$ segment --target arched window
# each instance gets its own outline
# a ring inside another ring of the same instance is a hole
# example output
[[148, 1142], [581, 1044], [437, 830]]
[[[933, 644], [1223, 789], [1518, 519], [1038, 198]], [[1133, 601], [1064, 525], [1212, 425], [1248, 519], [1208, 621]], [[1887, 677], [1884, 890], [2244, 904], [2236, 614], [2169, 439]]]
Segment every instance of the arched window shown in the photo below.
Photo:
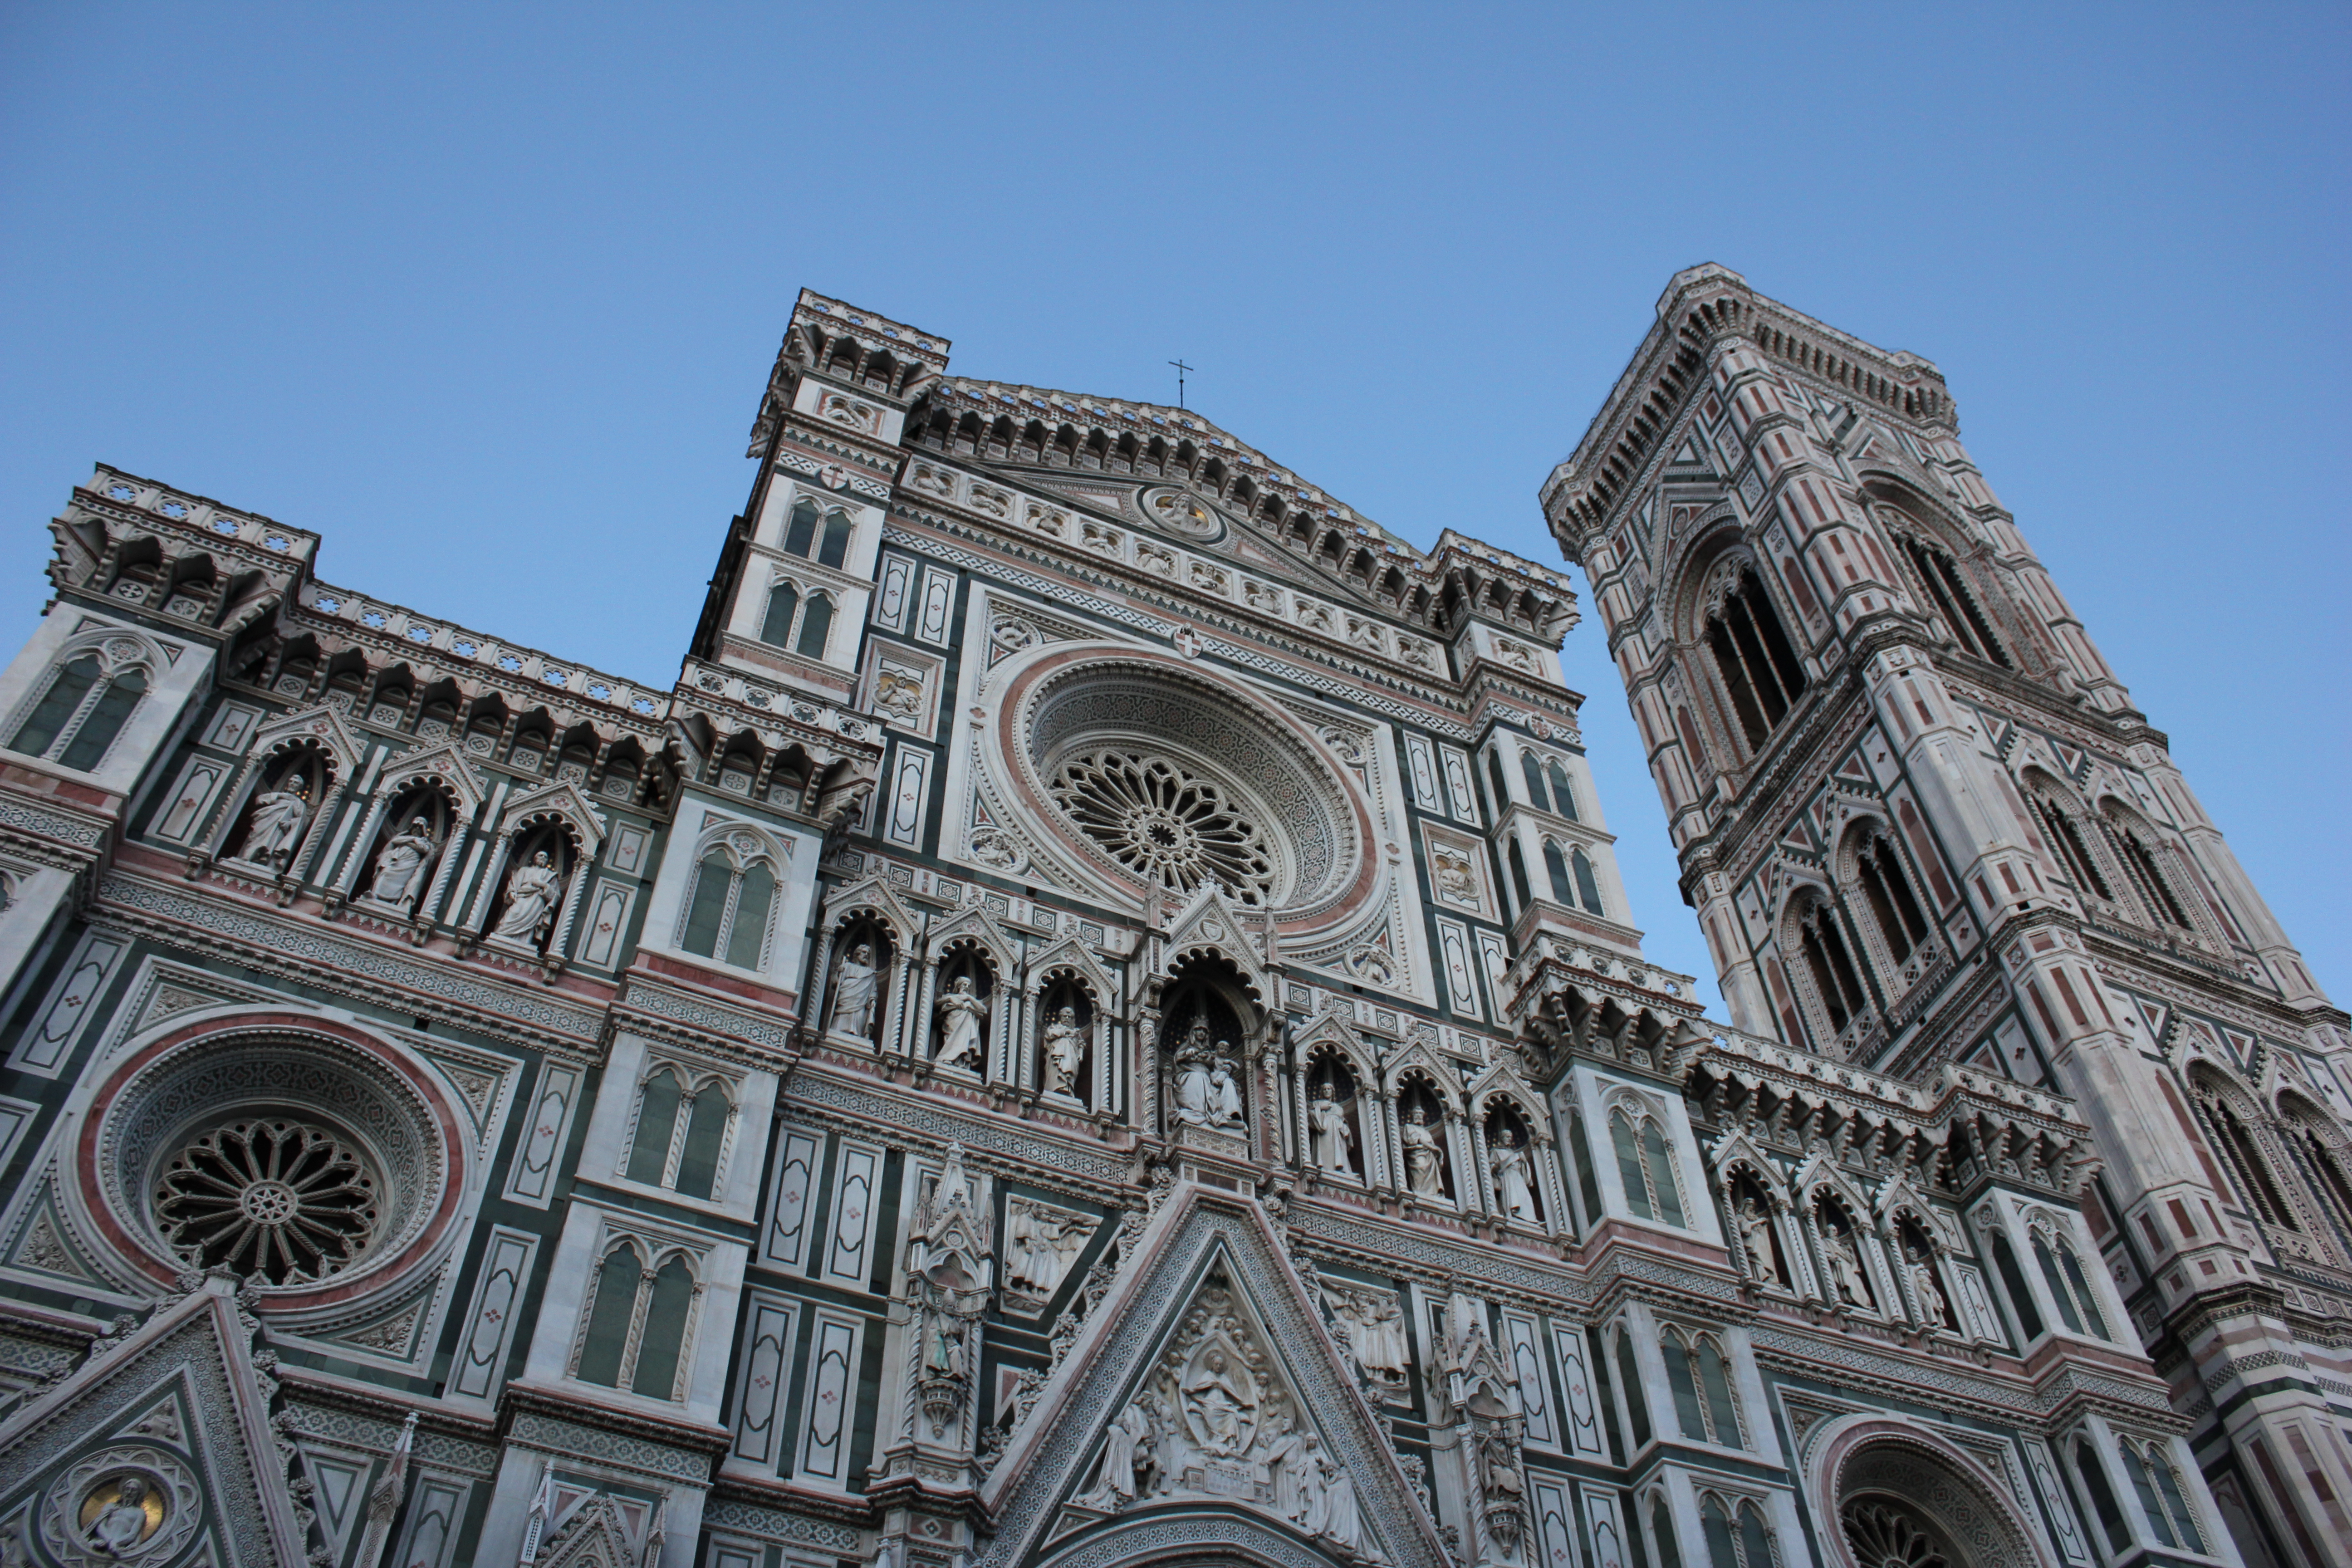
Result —
[[67, 767], [85, 772], [96, 770], [149, 687], [144, 670], [132, 665], [106, 675], [96, 655], [84, 655], [58, 667], [43, 694], [8, 743], [10, 750], [27, 755], [52, 758]]
[[1653, 1498], [1650, 1511], [1650, 1529], [1656, 1562], [1679, 1564], [1682, 1560], [1672, 1522], [1671, 1512], [1666, 1500], [1662, 1494]]
[[1900, 854], [1890, 836], [1874, 825], [1864, 829], [1854, 859], [1855, 876], [1879, 936], [1890, 958], [1899, 966], [1927, 935], [1929, 927], [1903, 868]]
[[764, 856], [747, 856], [740, 865], [724, 845], [713, 845], [698, 863], [677, 943], [684, 951], [744, 969], [764, 969], [778, 883], [773, 870]]
[[1499, 754], [1491, 751], [1487, 754], [1490, 777], [1494, 793], [1493, 817], [1498, 822], [1510, 804], [1506, 784], [1506, 778]]
[[1543, 846], [1543, 858], [1555, 900], [1571, 908], [1576, 906], [1568, 866], [1559, 845], [1547, 838]]
[[1557, 759], [1550, 759], [1546, 762], [1545, 772], [1550, 785], [1555, 811], [1573, 821], [1578, 819], [1574, 793], [1563, 764]]
[[2081, 1485], [2112, 1547], [2119, 1552], [2131, 1545], [2129, 1531], [2106, 1476], [2088, 1438], [2077, 1438], [2073, 1446], [2074, 1465]]
[[2200, 1074], [2193, 1078], [2194, 1104], [2210, 1139], [2235, 1176], [2244, 1201], [2265, 1224], [2300, 1231], [2300, 1223], [2278, 1184], [2258, 1137], [2231, 1097], [2222, 1090], [2217, 1081]]
[[1540, 763], [1532, 752], [1522, 752], [1520, 755], [1524, 779], [1530, 803], [1539, 810], [1551, 809]]
[[1519, 906], [1524, 910], [1532, 900], [1531, 888], [1521, 846], [1517, 837], [1512, 837], [1508, 847], [1508, 861]]
[[2000, 1276], [2017, 1319], [2021, 1332], [2027, 1343], [2039, 1338], [2044, 1331], [2044, 1325], [2007, 1236], [1995, 1232], [1991, 1247], [1996, 1271]]
[[1798, 920], [1798, 942], [1806, 976], [1811, 980], [1815, 997], [1833, 1036], [1842, 1036], [1850, 1023], [1868, 1010], [1868, 998], [1833, 907], [1825, 899], [1813, 898]]
[[1787, 640], [1767, 595], [1751, 569], [1744, 562], [1730, 577], [1706, 617], [1703, 634], [1751, 753], [1759, 749], [1807, 687], [1802, 667]]
[[1711, 1491], [1701, 1494], [1701, 1521], [1709, 1555], [1709, 1568], [1779, 1568], [1777, 1555], [1760, 1509], [1753, 1500], [1732, 1500]]
[[2032, 1249], [2051, 1297], [2065, 1327], [2071, 1331], [2105, 1340], [2111, 1338], [2084, 1272], [2069, 1239], [2051, 1226], [2035, 1226], [2031, 1229]]
[[797, 587], [790, 582], [779, 582], [771, 589], [760, 639], [776, 647], [789, 647], [793, 626], [797, 615], [800, 596]]
[[1595, 916], [1604, 913], [1600, 891], [1592, 865], [1583, 850], [1580, 847], [1571, 851], [1571, 867], [1574, 881], [1585, 910]]
[[1615, 1335], [1615, 1354], [1619, 1381], [1631, 1428], [1629, 1436], [1633, 1447], [1637, 1451], [1652, 1440], [1653, 1432], [1646, 1406], [1643, 1381], [1639, 1373], [1630, 1333], [1621, 1331]]
[[2347, 1176], [2347, 1164], [2341, 1135], [2330, 1117], [2295, 1099], [2282, 1097], [2282, 1108], [2290, 1147], [2309, 1173], [2310, 1184], [2352, 1240], [2352, 1176]]
[[683, 1087], [676, 1072], [666, 1067], [649, 1077], [641, 1089], [637, 1119], [626, 1169], [628, 1180], [656, 1185], [665, 1184], [676, 1134], [678, 1113], [683, 1099]]
[[684, 1253], [672, 1253], [656, 1269], [648, 1267], [637, 1243], [625, 1239], [608, 1252], [599, 1267], [583, 1328], [574, 1355], [573, 1375], [583, 1382], [627, 1390], [650, 1398], [674, 1402], [684, 1396], [685, 1353], [699, 1286], [691, 1262]]
[[1611, 1134], [1628, 1205], [1635, 1216], [1680, 1227], [1686, 1224], [1669, 1142], [1655, 1116], [1620, 1104], [1610, 1111]]
[[823, 565], [838, 568], [843, 566], [853, 531], [851, 521], [844, 511], [837, 509], [826, 512], [823, 538], [818, 550], [818, 561]]
[[2201, 1552], [2207, 1550], [2166, 1446], [2161, 1439], [2140, 1442], [2126, 1437], [2120, 1445], [2140, 1506], [2157, 1540], [2163, 1545]]
[[804, 496], [796, 500], [790, 517], [783, 545], [785, 552], [805, 558], [809, 555], [814, 542], [818, 520], [818, 509], [813, 499]]
[[2038, 823], [2074, 886], [2111, 903], [2116, 897], [2084, 837], [2074, 817], [2051, 786], [2039, 781], [2029, 781], [2030, 795]]
[[2007, 651], [1994, 633], [1956, 562], [1948, 553], [1911, 535], [1898, 532], [1895, 539], [1956, 641], [1969, 654], [2007, 668], [2015, 668]]
[[2165, 870], [2172, 852], [2144, 825], [2111, 805], [2102, 816], [2101, 824], [2142, 907], [2151, 920], [2183, 929], [2194, 928]]
[[827, 595], [818, 592], [811, 595], [801, 618], [801, 626], [793, 650], [803, 657], [816, 658], [824, 656], [835, 606]]
[[1670, 1327], [1663, 1331], [1661, 1345], [1683, 1435], [1687, 1439], [1712, 1443], [1729, 1447], [1746, 1447], [1744, 1431], [1728, 1375], [1728, 1364], [1718, 1342], [1712, 1334], [1685, 1335], [1681, 1329]]
[[688, 1089], [679, 1069], [665, 1065], [649, 1074], [643, 1086], [625, 1175], [631, 1181], [668, 1188], [688, 1197], [709, 1200], [713, 1193], [734, 1105], [723, 1081], [707, 1077]]

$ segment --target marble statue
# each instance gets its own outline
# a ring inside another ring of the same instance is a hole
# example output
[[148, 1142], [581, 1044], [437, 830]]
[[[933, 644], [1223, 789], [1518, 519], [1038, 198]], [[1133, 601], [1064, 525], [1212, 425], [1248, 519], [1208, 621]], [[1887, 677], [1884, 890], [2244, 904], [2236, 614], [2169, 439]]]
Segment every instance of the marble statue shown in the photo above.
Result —
[[1531, 1168], [1527, 1145], [1514, 1141], [1506, 1133], [1499, 1137], [1489, 1152], [1489, 1163], [1497, 1205], [1511, 1218], [1532, 1226], [1539, 1223], [1530, 1183]]
[[1176, 1121], [1209, 1128], [1238, 1124], [1242, 1116], [1239, 1090], [1223, 1053], [1231, 1049], [1225, 1041], [1211, 1046], [1206, 1024], [1195, 1021], [1178, 1048], [1175, 1073]]
[[1245, 1371], [1233, 1366], [1222, 1349], [1213, 1346], [1202, 1356], [1198, 1370], [1181, 1384], [1182, 1408], [1188, 1433], [1202, 1454], [1228, 1458], [1247, 1448], [1255, 1434], [1258, 1402], [1253, 1381]]
[[1906, 1262], [1927, 1326], [1932, 1330], [1948, 1328], [1954, 1318], [1949, 1300], [1939, 1281], [1931, 1254], [1916, 1241], [1906, 1243]]
[[437, 847], [426, 817], [415, 817], [404, 831], [389, 840], [378, 858], [374, 879], [363, 901], [404, 909], [413, 904], [423, 889], [424, 874]]
[[542, 942], [552, 923], [561, 895], [562, 879], [545, 850], [534, 852], [530, 864], [518, 868], [509, 879], [505, 895], [507, 909], [491, 934], [497, 939], [535, 946]]
[[1755, 1279], [1763, 1283], [1782, 1284], [1775, 1256], [1770, 1216], [1760, 1203], [1751, 1195], [1742, 1205], [1738, 1216], [1740, 1233]]
[[124, 1556], [142, 1543], [148, 1532], [149, 1519], [144, 1504], [147, 1482], [138, 1476], [124, 1476], [116, 1484], [116, 1498], [95, 1514], [83, 1531], [83, 1543], [91, 1551], [104, 1557]]
[[291, 858], [310, 811], [308, 783], [297, 782], [292, 788], [282, 787], [262, 792], [257, 798], [241, 860], [281, 871]]
[[977, 1074], [984, 1070], [984, 1025], [989, 1013], [989, 1003], [975, 993], [973, 978], [964, 974], [952, 981], [948, 994], [940, 998], [936, 1008], [942, 1036], [937, 1059], [944, 1067], [963, 1067]]
[[1087, 1031], [1077, 1023], [1075, 1008], [1066, 1005], [1057, 1010], [1043, 1035], [1046, 1092], [1078, 1097], [1079, 1077], [1087, 1042]]
[[1416, 1195], [1441, 1199], [1444, 1198], [1444, 1156], [1438, 1129], [1430, 1125], [1425, 1110], [1417, 1103], [1409, 1109], [1400, 1132], [1410, 1190]]
[[1328, 1080], [1318, 1086], [1308, 1111], [1314, 1163], [1325, 1171], [1336, 1173], [1353, 1174], [1349, 1155], [1355, 1139], [1345, 1105], [1338, 1100], [1335, 1086]]
[[1016, 1195], [1007, 1200], [1007, 1238], [1005, 1277], [1008, 1286], [1022, 1287], [1037, 1297], [1050, 1296], [1065, 1279], [1070, 1260], [1084, 1245], [1092, 1226], [1086, 1215], [1040, 1206]]
[[1108, 1427], [1095, 1489], [1075, 1500], [1081, 1506], [1114, 1511], [1139, 1494], [1139, 1474], [1146, 1468], [1157, 1432], [1153, 1415], [1140, 1400], [1125, 1407]]
[[1825, 1260], [1838, 1300], [1858, 1306], [1868, 1306], [1870, 1300], [1863, 1274], [1858, 1245], [1852, 1232], [1824, 1221], [1823, 1227]]
[[834, 1001], [827, 1026], [829, 1032], [868, 1039], [872, 1033], [879, 978], [870, 945], [862, 942], [850, 950], [836, 966]]

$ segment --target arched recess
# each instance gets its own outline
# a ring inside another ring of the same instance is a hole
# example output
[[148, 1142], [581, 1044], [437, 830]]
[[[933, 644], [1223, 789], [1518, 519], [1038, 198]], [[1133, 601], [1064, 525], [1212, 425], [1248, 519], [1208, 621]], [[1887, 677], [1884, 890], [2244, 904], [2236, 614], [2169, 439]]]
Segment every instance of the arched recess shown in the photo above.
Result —
[[1829, 1422], [1808, 1438], [1805, 1474], [1809, 1498], [1831, 1561], [1840, 1568], [1881, 1568], [1885, 1555], [1864, 1556], [1876, 1537], [1892, 1536], [1921, 1543], [1920, 1553], [1903, 1561], [1932, 1562], [1928, 1552], [1941, 1552], [1948, 1568], [2059, 1568], [2042, 1539], [2003, 1486], [1977, 1460], [1926, 1429], [1898, 1416], [1858, 1414]]
[[1294, 1531], [1239, 1509], [1213, 1509], [1192, 1503], [1124, 1511], [1116, 1526], [1042, 1561], [1038, 1568], [1125, 1568], [1162, 1563], [1168, 1568], [1342, 1568], [1361, 1559], [1340, 1555]]
[[1754, 759], [1802, 697], [1810, 685], [1797, 641], [1790, 637], [1771, 585], [1769, 566], [1727, 528], [1717, 534], [1705, 552], [1694, 552], [1681, 580], [1671, 620], [1682, 664], [1702, 693], [1710, 729], [1730, 756]]

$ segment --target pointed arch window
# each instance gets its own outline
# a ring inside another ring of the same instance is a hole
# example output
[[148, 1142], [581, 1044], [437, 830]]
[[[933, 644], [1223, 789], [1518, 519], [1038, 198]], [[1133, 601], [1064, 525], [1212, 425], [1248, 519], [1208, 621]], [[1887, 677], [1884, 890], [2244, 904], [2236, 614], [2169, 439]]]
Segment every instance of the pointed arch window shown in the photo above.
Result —
[[1521, 844], [1513, 837], [1508, 845], [1508, 861], [1518, 902], [1523, 910], [1532, 900], [1532, 890]]
[[796, 585], [787, 581], [775, 584], [772, 588], [762, 623], [761, 640], [777, 647], [790, 647], [792, 630], [799, 610], [800, 594]]
[[2120, 1446], [2142, 1510], [2157, 1540], [2163, 1545], [2200, 1552], [2207, 1550], [2176, 1470], [2162, 1439], [2142, 1442], [2126, 1437]]
[[1552, 840], [1545, 839], [1542, 853], [1554, 900], [1573, 909], [1576, 903], [1568, 864], [1559, 846]]
[[2299, 1232], [2301, 1226], [2279, 1186], [2259, 1139], [2236, 1105], [2213, 1081], [2200, 1078], [2195, 1083], [2194, 1104], [2210, 1141], [2221, 1152], [2247, 1203], [2265, 1224]]
[[1996, 1232], [1992, 1240], [1992, 1252], [1996, 1270], [2009, 1297], [2024, 1341], [2029, 1343], [2044, 1333], [2044, 1324], [2008, 1237]]
[[2095, 1297], [2070, 1240], [2053, 1227], [2037, 1225], [2031, 1231], [2032, 1249], [2057, 1313], [2069, 1331], [2105, 1340], [2111, 1339]]
[[2102, 816], [2101, 824], [2142, 907], [2151, 920], [2186, 930], [2195, 929], [2163, 868], [2171, 852], [2143, 826], [2112, 806]]
[[1555, 810], [1570, 820], [1579, 820], [1574, 792], [1563, 763], [1556, 758], [1547, 760], [1544, 772], [1550, 786]]
[[1897, 542], [1956, 641], [1969, 654], [2006, 668], [2014, 668], [2011, 658], [1992, 628], [1954, 558], [1945, 552], [1916, 537], [1898, 532]]
[[1798, 942], [1806, 974], [1832, 1035], [1842, 1036], [1853, 1020], [1868, 1011], [1868, 998], [1833, 907], [1826, 900], [1815, 898], [1798, 921]]
[[826, 512], [822, 540], [818, 547], [817, 558], [820, 564], [839, 569], [844, 565], [853, 531], [853, 524], [845, 511], [835, 509]]
[[1889, 835], [1874, 826], [1864, 832], [1855, 858], [1855, 874], [1882, 942], [1895, 963], [1901, 964], [1928, 935], [1928, 924], [1904, 870], [1901, 857]]
[[1701, 1521], [1709, 1556], [1709, 1568], [1779, 1568], [1777, 1552], [1759, 1506], [1751, 1499], [1731, 1500], [1710, 1490], [1701, 1494]]
[[1644, 1384], [1638, 1369], [1631, 1333], [1621, 1331], [1614, 1335], [1618, 1377], [1631, 1428], [1629, 1436], [1636, 1452], [1650, 1443], [1653, 1434], [1646, 1401]]
[[1786, 637], [1769, 600], [1751, 568], [1743, 562], [1706, 618], [1703, 633], [1750, 752], [1758, 752], [1807, 687], [1802, 667]]
[[2348, 1176], [2347, 1161], [2340, 1136], [2330, 1118], [2290, 1100], [2283, 1104], [2290, 1145], [2307, 1169], [2313, 1185], [2348, 1238], [2352, 1238], [2352, 1176]]
[[23, 754], [51, 759], [69, 768], [89, 773], [99, 766], [149, 687], [145, 670], [136, 666], [125, 666], [109, 674], [96, 655], [85, 654], [58, 667], [40, 697], [8, 742], [9, 749]]
[[1739, 1410], [1731, 1387], [1728, 1363], [1718, 1340], [1711, 1333], [1688, 1334], [1673, 1325], [1662, 1331], [1661, 1346], [1682, 1432], [1685, 1438], [1731, 1447], [1747, 1447]]
[[667, 1064], [649, 1074], [640, 1090], [638, 1111], [625, 1174], [629, 1180], [672, 1190], [687, 1197], [708, 1200], [712, 1197], [735, 1107], [724, 1082], [709, 1077], [688, 1088], [684, 1073]]
[[1545, 782], [1542, 764], [1533, 752], [1523, 751], [1520, 754], [1524, 780], [1530, 802], [1537, 809], [1549, 811], [1551, 807]]
[[1509, 805], [1505, 773], [1499, 753], [1490, 751], [1487, 754], [1488, 770], [1494, 794], [1492, 817], [1498, 822]]
[[804, 657], [819, 659], [824, 656], [834, 614], [834, 606], [829, 595], [820, 591], [811, 595], [802, 615], [800, 627], [793, 651]]
[[803, 496], [797, 500], [791, 512], [782, 548], [788, 553], [804, 558], [809, 557], [815, 540], [819, 519], [818, 507], [813, 499]]
[[1571, 850], [1570, 867], [1574, 881], [1584, 909], [1594, 915], [1603, 914], [1602, 902], [1593, 866], [1581, 847]]
[[573, 1353], [572, 1375], [582, 1382], [628, 1391], [650, 1398], [674, 1402], [684, 1397], [687, 1348], [700, 1286], [691, 1261], [683, 1251], [671, 1253], [657, 1268], [650, 1266], [637, 1241], [625, 1238], [608, 1251], [599, 1266], [583, 1328]]
[[2078, 1437], [2073, 1446], [2074, 1466], [2081, 1485], [2112, 1547], [2119, 1552], [2132, 1544], [2129, 1531], [2105, 1473], [2089, 1440]]
[[1612, 1142], [1628, 1205], [1636, 1217], [1681, 1227], [1686, 1224], [1669, 1141], [1654, 1115], [1622, 1104], [1612, 1108], [1609, 1118]]
[[2038, 823], [2076, 887], [2111, 903], [2116, 896], [2090, 849], [2073, 814], [2053, 794], [2046, 784], [2033, 787], [2031, 796]]
[[764, 856], [750, 858], [740, 863], [724, 846], [715, 845], [697, 863], [677, 944], [684, 951], [744, 969], [763, 970], [768, 952], [778, 884], [775, 872]]

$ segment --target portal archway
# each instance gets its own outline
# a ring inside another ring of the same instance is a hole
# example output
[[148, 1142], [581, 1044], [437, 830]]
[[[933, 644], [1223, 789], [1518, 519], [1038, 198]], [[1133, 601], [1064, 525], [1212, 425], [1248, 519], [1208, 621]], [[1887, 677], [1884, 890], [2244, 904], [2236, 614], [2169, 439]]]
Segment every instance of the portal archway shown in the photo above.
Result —
[[1128, 1568], [1131, 1565], [1160, 1564], [1185, 1568], [1346, 1568], [1349, 1561], [1247, 1510], [1181, 1507], [1121, 1516], [1066, 1548], [1041, 1555], [1038, 1568]]
[[1898, 1417], [1857, 1415], [1835, 1423], [1817, 1436], [1809, 1469], [1815, 1513], [1832, 1540], [1831, 1560], [1847, 1568], [2005, 1568], [2011, 1564], [2057, 1568], [2040, 1539], [1998, 1480], [1976, 1460], [1926, 1428]]

